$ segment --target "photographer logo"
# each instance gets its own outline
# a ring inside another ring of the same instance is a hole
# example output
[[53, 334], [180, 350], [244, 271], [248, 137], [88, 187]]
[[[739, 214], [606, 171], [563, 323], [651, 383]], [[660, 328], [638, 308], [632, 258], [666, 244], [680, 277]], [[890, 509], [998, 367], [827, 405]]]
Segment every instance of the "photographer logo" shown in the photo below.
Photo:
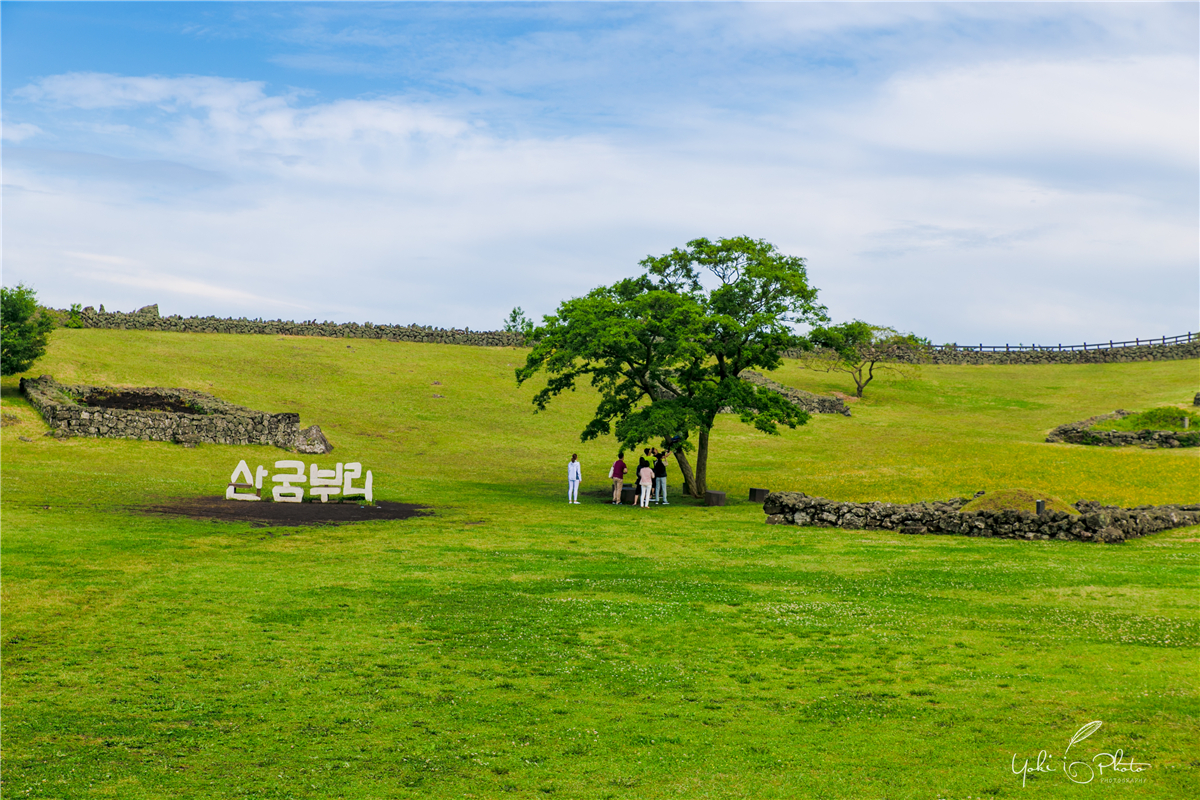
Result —
[[[1087, 760], [1072, 760], [1071, 749], [1101, 728], [1103, 722], [1095, 720], [1080, 727], [1071, 738], [1061, 757], [1057, 757], [1043, 749], [1034, 758], [1025, 758], [1022, 765], [1017, 764], [1018, 754], [1014, 753], [1011, 762], [1012, 774], [1020, 776], [1023, 788], [1031, 775], [1059, 772], [1072, 782], [1078, 784], [1089, 784], [1095, 781], [1102, 783], [1139, 783], [1145, 780], [1136, 775], [1150, 768], [1150, 763], [1135, 762], [1131, 756], [1127, 758], [1121, 748], [1111, 752], [1097, 753]], [[1075, 754], [1082, 752], [1080, 747]]]

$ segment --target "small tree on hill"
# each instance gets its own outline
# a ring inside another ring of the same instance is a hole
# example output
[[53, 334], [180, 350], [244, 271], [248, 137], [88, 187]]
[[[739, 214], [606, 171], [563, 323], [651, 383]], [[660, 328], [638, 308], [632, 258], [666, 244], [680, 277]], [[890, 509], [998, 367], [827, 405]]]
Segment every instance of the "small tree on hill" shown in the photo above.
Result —
[[510, 333], [518, 333], [525, 337], [526, 342], [533, 334], [534, 325], [532, 320], [525, 316], [525, 310], [518, 306], [509, 313], [508, 318], [504, 322], [504, 330]]
[[867, 385], [874, 379], [876, 371], [889, 370], [910, 378], [916, 371], [919, 364], [929, 358], [930, 346], [928, 340], [909, 334], [901, 334], [893, 328], [873, 325], [858, 320], [838, 325], [814, 328], [807, 336], [808, 341], [818, 349], [807, 351], [801, 361], [804, 366], [829, 372], [842, 372], [851, 376], [856, 386], [856, 396], [861, 398]]
[[70, 307], [67, 320], [63, 323], [63, 327], [73, 329], [80, 329], [84, 328], [84, 323], [82, 317], [82, 304], [78, 303], [73, 303]]
[[37, 359], [45, 353], [50, 333], [54, 326], [53, 318], [37, 305], [36, 292], [19, 283], [16, 288], [0, 287], [0, 374], [7, 376], [27, 371]]
[[[549, 375], [548, 385], [533, 398], [539, 410], [561, 392], [574, 389], [577, 381], [586, 376], [602, 396], [593, 417], [580, 436], [585, 441], [613, 432], [626, 450], [656, 439], [673, 451], [689, 493], [700, 498], [706, 491], [709, 438], [719, 411], [730, 408], [763, 433], [777, 434], [778, 423], [793, 428], [807, 421], [809, 415], [779, 395], [739, 379], [745, 369], [773, 369], [780, 364], [782, 351], [801, 343], [789, 323], [824, 319], [824, 308], [815, 303], [816, 290], [808, 286], [803, 259], [780, 254], [767, 242], [740, 237], [713, 241], [698, 238], [664, 256], [643, 259], [644, 274], [567, 301], [536, 332], [537, 344], [516, 376], [520, 384], [544, 369]], [[707, 291], [701, 284], [702, 269], [717, 279], [717, 287]], [[696, 451], [694, 472], [686, 454]]]

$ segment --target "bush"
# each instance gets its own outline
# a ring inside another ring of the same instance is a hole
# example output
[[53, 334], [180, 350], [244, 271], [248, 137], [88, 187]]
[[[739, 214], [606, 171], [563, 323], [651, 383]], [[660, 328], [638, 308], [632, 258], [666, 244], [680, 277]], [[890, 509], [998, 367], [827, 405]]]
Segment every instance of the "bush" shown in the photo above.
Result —
[[0, 375], [12, 375], [27, 371], [37, 359], [44, 355], [48, 342], [50, 332], [54, 327], [54, 320], [45, 310], [38, 307], [34, 290], [19, 283], [15, 288], [0, 287]]
[[82, 310], [82, 304], [76, 303], [70, 306], [67, 320], [63, 323], [63, 327], [74, 329], [80, 329], [84, 328], [84, 323], [81, 316]]

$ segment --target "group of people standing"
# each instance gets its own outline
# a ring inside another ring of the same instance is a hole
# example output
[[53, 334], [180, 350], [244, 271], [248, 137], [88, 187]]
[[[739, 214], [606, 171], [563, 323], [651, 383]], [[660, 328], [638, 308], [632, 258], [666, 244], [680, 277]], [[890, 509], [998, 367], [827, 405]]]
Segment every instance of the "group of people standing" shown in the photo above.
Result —
[[[653, 448], [645, 448], [637, 466], [633, 471], [634, 485], [639, 491], [635, 504], [646, 509], [652, 501], [667, 506], [667, 470], [666, 461], [671, 453]], [[609, 472], [613, 487], [612, 504], [617, 505], [621, 504], [621, 496], [626, 476], [631, 471], [624, 461], [625, 451], [620, 451], [617, 458]], [[572, 454], [568, 467], [568, 504], [578, 504], [578, 490], [581, 479], [581, 467], [577, 454]]]

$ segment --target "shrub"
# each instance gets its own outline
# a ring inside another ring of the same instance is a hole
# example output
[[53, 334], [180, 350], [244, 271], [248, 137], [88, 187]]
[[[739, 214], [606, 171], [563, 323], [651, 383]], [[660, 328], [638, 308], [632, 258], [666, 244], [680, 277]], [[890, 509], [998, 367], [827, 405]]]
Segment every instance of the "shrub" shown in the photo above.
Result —
[[81, 329], [85, 326], [81, 316], [82, 308], [82, 304], [76, 303], [70, 306], [67, 320], [63, 323], [63, 327], [75, 329]]
[[28, 370], [37, 359], [45, 354], [50, 332], [54, 327], [54, 320], [45, 310], [38, 307], [34, 290], [19, 283], [15, 288], [0, 287], [0, 375], [14, 375]]

